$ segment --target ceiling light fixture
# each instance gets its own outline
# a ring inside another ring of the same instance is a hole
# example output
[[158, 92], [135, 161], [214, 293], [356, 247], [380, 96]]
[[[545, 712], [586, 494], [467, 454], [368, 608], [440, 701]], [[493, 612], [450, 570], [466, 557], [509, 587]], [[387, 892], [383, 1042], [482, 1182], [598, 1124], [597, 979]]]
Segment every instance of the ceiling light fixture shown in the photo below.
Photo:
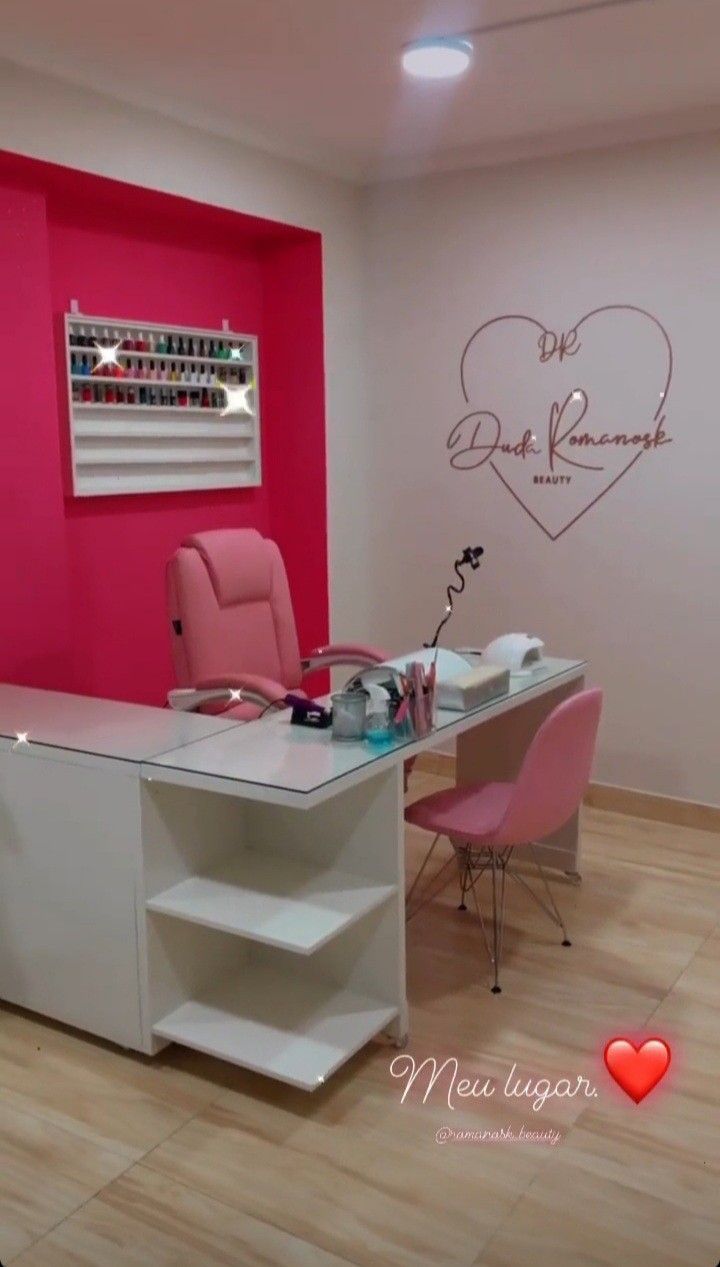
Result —
[[462, 34], [419, 38], [406, 45], [402, 51], [402, 67], [412, 77], [438, 80], [457, 77], [465, 71], [470, 64], [474, 49], [470, 36], [487, 36], [514, 29], [564, 18], [576, 17], [589, 14], [600, 10], [627, 7], [640, 3], [647, 4], [652, 0], [581, 0], [581, 2], [562, 8], [527, 14], [521, 17], [507, 18], [475, 28]]
[[449, 36], [445, 37], [429, 37], [416, 40], [406, 46], [402, 54], [402, 64], [405, 72], [414, 77], [429, 79], [447, 79], [456, 77], [464, 72], [469, 66], [473, 50], [472, 42], [466, 36]]

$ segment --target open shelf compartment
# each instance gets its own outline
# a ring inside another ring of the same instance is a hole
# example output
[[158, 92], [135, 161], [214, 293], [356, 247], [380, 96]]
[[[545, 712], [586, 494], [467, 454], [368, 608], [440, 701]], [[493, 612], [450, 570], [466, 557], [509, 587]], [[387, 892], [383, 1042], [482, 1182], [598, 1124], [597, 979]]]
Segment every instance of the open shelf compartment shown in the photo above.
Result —
[[306, 975], [298, 976], [264, 964], [248, 964], [246, 969], [201, 993], [198, 997], [181, 1004], [152, 1027], [156, 1037], [175, 1042], [288, 1083], [306, 1091], [315, 1090], [353, 1054], [395, 1020], [399, 1009], [350, 990]]
[[311, 954], [396, 893], [397, 886], [378, 884], [334, 868], [320, 868], [304, 862], [248, 850], [232, 860], [224, 863], [211, 875], [189, 877], [146, 902], [149, 911], [185, 920], [305, 955]]
[[262, 802], [148, 780], [142, 790], [143, 882], [138, 911], [146, 969], [143, 1017], [149, 1048], [175, 1042], [311, 1091], [383, 1029], [401, 1037], [408, 1027], [404, 982], [404, 916], [401, 771], [393, 767], [308, 809]]

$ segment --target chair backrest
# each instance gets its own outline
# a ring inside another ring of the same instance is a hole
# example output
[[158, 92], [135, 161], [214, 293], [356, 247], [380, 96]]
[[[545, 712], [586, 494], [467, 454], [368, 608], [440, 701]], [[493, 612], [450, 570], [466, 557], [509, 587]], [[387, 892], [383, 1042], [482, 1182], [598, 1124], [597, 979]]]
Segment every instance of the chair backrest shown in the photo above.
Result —
[[589, 781], [603, 699], [603, 691], [596, 688], [577, 693], [562, 701], [547, 717], [537, 731], [527, 751], [506, 813], [497, 835], [497, 844], [530, 843], [550, 834], [566, 823], [578, 809]]
[[296, 628], [285, 567], [277, 545], [253, 529], [222, 529], [199, 533], [186, 538], [167, 566], [167, 594], [175, 670], [179, 686], [189, 686], [230, 673], [252, 673], [271, 678], [291, 690], [299, 685], [302, 677]]

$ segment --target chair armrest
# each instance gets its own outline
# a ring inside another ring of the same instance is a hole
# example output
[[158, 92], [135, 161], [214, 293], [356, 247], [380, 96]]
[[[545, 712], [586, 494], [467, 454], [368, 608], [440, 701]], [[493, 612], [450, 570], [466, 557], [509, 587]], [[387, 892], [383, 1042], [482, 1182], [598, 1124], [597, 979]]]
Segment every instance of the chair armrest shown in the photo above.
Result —
[[288, 691], [283, 685], [273, 680], [260, 675], [246, 674], [227, 674], [198, 682], [195, 687], [173, 689], [168, 694], [168, 703], [171, 708], [182, 711], [194, 711], [210, 701], [225, 701], [228, 708], [240, 703], [247, 702], [263, 707], [276, 702], [283, 702]]
[[303, 672], [306, 673], [317, 669], [343, 665], [365, 667], [380, 663], [387, 659], [386, 653], [378, 649], [361, 644], [353, 643], [338, 643], [314, 650], [302, 663]]

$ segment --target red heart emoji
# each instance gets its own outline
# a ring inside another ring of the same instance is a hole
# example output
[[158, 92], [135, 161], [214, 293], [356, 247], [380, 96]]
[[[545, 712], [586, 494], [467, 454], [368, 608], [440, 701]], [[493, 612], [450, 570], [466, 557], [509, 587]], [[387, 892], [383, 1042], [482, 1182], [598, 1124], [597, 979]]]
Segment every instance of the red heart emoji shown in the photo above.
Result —
[[671, 1059], [671, 1051], [669, 1045], [661, 1038], [649, 1038], [637, 1047], [630, 1039], [617, 1037], [608, 1042], [604, 1051], [605, 1064], [612, 1077], [636, 1104], [640, 1103], [663, 1078], [669, 1067]]

